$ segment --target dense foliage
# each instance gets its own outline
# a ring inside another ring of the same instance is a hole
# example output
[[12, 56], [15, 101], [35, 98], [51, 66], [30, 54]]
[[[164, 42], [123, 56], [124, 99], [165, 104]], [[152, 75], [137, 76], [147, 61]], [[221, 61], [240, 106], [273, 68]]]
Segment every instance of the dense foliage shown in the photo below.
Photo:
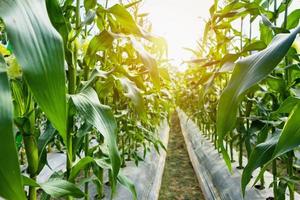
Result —
[[[260, 175], [254, 178], [258, 188], [264, 188], [264, 180], [263, 175], [266, 170], [270, 170], [274, 176], [272, 185], [275, 199], [285, 199], [286, 189], [290, 194], [290, 199], [294, 199], [294, 192], [299, 182], [299, 177], [297, 161], [300, 142], [300, 126], [299, 119], [300, 115], [299, 96], [299, 43], [297, 36], [299, 29], [300, 10], [293, 8], [293, 0], [263, 0], [219, 1], [215, 0], [213, 5], [210, 9], [211, 16], [206, 25], [203, 38], [199, 43], [199, 48], [192, 51], [197, 58], [188, 62], [190, 68], [185, 72], [179, 75], [181, 83], [178, 87], [177, 100], [178, 104], [196, 120], [202, 132], [214, 142], [215, 146], [222, 154], [230, 170], [233, 159], [233, 151], [234, 147], [239, 153], [239, 169], [243, 170], [241, 183], [243, 193], [250, 181], [254, 170], [260, 169]], [[243, 163], [243, 156], [248, 157], [248, 163]]]
[[[45, 0], [2, 0], [0, 4], [0, 71], [0, 180], [0, 197], [17, 200], [42, 198], [44, 199], [64, 197], [71, 199], [72, 197], [89, 199], [89, 184], [96, 184], [99, 199], [103, 198], [104, 171], [109, 171], [109, 183], [113, 196], [117, 182], [128, 188], [136, 198], [135, 186], [121, 173], [120, 168], [126, 166], [126, 161], [133, 160], [137, 163], [143, 159], [152, 144], [158, 150], [163, 147], [155, 131], [161, 120], [167, 117], [172, 105], [170, 90], [170, 79], [165, 60], [166, 54], [166, 46], [163, 39], [151, 34], [151, 25], [147, 20], [147, 15], [138, 12], [140, 0], [126, 5], [121, 4], [109, 5], [107, 0], [101, 3], [95, 0]], [[51, 152], [61, 152], [66, 154], [66, 169], [62, 172], [55, 172], [47, 182], [37, 183], [36, 178], [47, 163], [47, 155]]]

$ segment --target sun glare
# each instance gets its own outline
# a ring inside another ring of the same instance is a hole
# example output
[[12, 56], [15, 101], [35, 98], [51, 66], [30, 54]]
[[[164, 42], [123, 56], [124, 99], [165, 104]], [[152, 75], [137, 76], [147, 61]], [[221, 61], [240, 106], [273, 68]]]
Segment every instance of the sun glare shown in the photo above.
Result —
[[169, 52], [169, 58], [171, 59], [171, 63], [180, 69], [184, 66], [181, 66], [182, 60], [187, 60], [191, 58], [191, 53], [183, 49], [183, 47], [195, 48], [196, 40], [199, 39], [203, 31], [204, 23], [204, 19], [207, 19], [209, 16], [209, 8], [213, 2], [212, 0], [187, 0], [183, 1], [177, 0], [148, 0], [144, 2], [143, 10], [149, 14], [149, 18], [152, 23], [153, 27], [153, 32], [163, 37], [167, 40], [168, 44]]

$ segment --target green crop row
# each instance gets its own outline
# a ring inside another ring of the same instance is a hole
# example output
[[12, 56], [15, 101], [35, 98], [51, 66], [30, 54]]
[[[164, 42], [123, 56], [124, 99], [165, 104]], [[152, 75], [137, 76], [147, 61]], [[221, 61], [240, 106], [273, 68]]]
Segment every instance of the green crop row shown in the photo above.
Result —
[[[300, 177], [297, 153], [299, 152], [300, 138], [300, 104], [299, 81], [300, 75], [299, 60], [299, 41], [297, 37], [299, 30], [300, 9], [295, 8], [300, 3], [290, 0], [257, 0], [223, 1], [214, 0], [214, 4], [210, 9], [210, 18], [207, 22], [202, 39], [198, 43], [198, 48], [191, 50], [197, 58], [188, 62], [190, 66], [186, 72], [179, 74], [180, 83], [176, 98], [178, 104], [196, 120], [202, 132], [214, 142], [215, 148], [221, 152], [230, 171], [233, 160], [233, 148], [239, 152], [239, 169], [243, 171], [241, 183], [243, 194], [251, 179], [256, 183], [258, 188], [270, 187], [264, 183], [264, 171], [269, 170], [273, 175], [273, 181], [271, 185], [275, 199], [285, 199], [285, 194], [288, 189], [291, 200], [295, 199], [294, 192], [298, 191]], [[252, 177], [252, 172], [257, 169], [261, 170], [258, 176]], [[243, 163], [243, 156], [247, 157], [248, 163]]]
[[[167, 117], [171, 108], [170, 79], [166, 63], [162, 61], [166, 58], [166, 45], [163, 39], [151, 34], [151, 26], [145, 14], [139, 12], [140, 1], [124, 4], [109, 5], [107, 0], [103, 2], [92, 0], [1, 0], [0, 5], [0, 151], [0, 197], [11, 200], [60, 198], [60, 197], [89, 199], [89, 185], [95, 184], [99, 199], [103, 198], [104, 171], [108, 171], [109, 183], [113, 196], [118, 182], [128, 188], [136, 199], [136, 193], [133, 183], [120, 172], [121, 167], [126, 166], [126, 160], [134, 160], [136, 164], [144, 159], [152, 144], [158, 150], [163, 146], [155, 132], [162, 119]], [[60, 152], [66, 155], [66, 169], [61, 172], [54, 172], [48, 181], [41, 183], [37, 182], [37, 178], [42, 170], [47, 164], [47, 156], [48, 152]], [[25, 168], [25, 172], [20, 170], [20, 165]]]

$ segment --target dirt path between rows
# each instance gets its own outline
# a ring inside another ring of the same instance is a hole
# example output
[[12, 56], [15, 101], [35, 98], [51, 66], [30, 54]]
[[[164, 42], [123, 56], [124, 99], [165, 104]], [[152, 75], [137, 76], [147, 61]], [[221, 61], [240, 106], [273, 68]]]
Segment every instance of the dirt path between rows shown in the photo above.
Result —
[[168, 148], [166, 162], [160, 192], [159, 200], [205, 200], [202, 193], [197, 179], [188, 155], [183, 136], [181, 132], [180, 122], [177, 113], [174, 113], [171, 120], [171, 126], [169, 138]]

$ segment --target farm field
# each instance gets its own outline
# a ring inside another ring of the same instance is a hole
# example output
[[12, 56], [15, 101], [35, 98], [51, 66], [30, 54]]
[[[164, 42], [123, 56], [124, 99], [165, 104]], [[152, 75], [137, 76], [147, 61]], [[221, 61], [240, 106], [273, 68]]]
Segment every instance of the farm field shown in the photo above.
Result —
[[0, 200], [50, 200], [55, 199], [118, 200], [300, 200], [300, 2], [296, 0], [185, 0], [0, 0]]

